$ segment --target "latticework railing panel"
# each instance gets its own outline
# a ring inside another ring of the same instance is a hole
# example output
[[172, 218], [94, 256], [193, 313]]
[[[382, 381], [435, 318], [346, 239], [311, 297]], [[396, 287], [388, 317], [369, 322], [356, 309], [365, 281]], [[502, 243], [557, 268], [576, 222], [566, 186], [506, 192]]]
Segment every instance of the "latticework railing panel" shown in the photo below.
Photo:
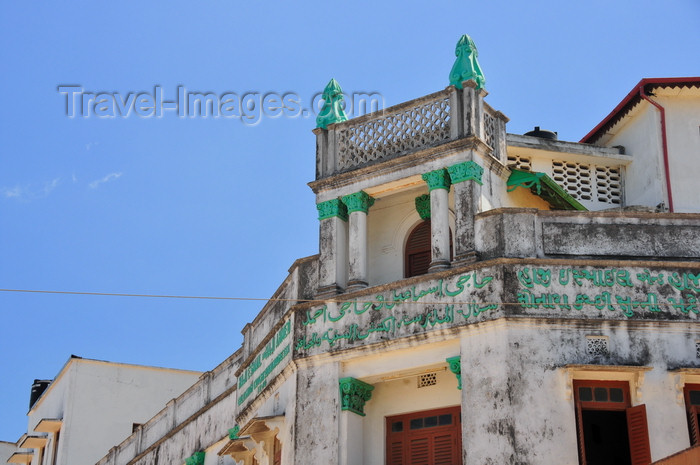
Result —
[[338, 146], [338, 157], [337, 168], [342, 170], [361, 165], [380, 159], [401, 155], [419, 149], [436, 145], [450, 139], [450, 99], [443, 97], [438, 99], [384, 116], [339, 128], [337, 136]]

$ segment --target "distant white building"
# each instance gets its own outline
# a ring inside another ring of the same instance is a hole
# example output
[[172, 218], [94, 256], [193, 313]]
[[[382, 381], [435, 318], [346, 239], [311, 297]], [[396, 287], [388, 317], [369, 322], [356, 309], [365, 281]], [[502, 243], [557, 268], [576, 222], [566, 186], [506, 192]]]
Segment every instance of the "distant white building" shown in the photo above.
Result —
[[698, 191], [700, 144], [700, 77], [676, 78], [656, 78], [642, 79], [605, 119], [580, 141], [609, 147], [620, 146], [634, 158], [625, 165], [624, 181], [626, 205], [641, 205], [653, 208], [662, 203], [665, 210], [672, 212], [700, 212], [700, 195]]
[[28, 413], [28, 432], [20, 438], [7, 462], [37, 465], [92, 465], [108, 452], [110, 448], [130, 435], [138, 425], [146, 421], [162, 408], [167, 402], [176, 397], [197, 381], [202, 373], [190, 371], [99, 361], [72, 356], [57, 375], [31, 407]]
[[5, 464], [10, 457], [15, 453], [17, 448], [15, 443], [12, 443], [4, 441], [0, 441], [0, 464]]

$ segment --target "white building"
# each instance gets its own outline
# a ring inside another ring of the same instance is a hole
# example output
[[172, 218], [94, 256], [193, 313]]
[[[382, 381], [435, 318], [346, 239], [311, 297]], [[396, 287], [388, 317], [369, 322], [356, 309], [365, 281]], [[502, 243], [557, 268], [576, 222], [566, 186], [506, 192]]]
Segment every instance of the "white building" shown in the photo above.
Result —
[[626, 200], [629, 205], [641, 205], [655, 207], [660, 198], [665, 209], [672, 212], [700, 212], [700, 204], [697, 189], [697, 180], [700, 176], [700, 165], [697, 160], [700, 143], [700, 77], [686, 78], [664, 78], [642, 79], [609, 115], [580, 142], [609, 146], [624, 146], [627, 153], [634, 155], [634, 162], [627, 166], [625, 189]]
[[316, 179], [310, 183], [319, 211], [319, 255], [297, 260], [276, 293], [244, 330], [243, 346], [105, 455], [97, 465], [264, 465], [316, 463], [329, 465], [460, 464], [647, 464], [697, 445], [700, 404], [700, 206], [692, 182], [700, 167], [698, 78], [644, 80], [584, 141], [596, 144], [558, 141], [553, 133], [506, 134], [507, 116], [488, 105], [474, 43], [465, 35], [459, 42], [447, 89], [345, 122], [338, 83], [328, 83], [317, 130]]
[[167, 402], [180, 394], [197, 381], [201, 374], [197, 372], [108, 362], [71, 356], [60, 372], [31, 407], [28, 413], [28, 431], [18, 441], [12, 455], [7, 462], [37, 465], [88, 465], [94, 463], [107, 453], [112, 446], [132, 434], [136, 427], [150, 418]]

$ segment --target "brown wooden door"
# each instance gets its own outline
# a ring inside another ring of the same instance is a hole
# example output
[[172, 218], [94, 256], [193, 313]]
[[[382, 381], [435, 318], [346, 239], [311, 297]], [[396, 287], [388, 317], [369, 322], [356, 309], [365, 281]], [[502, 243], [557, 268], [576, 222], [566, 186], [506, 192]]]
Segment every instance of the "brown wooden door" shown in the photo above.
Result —
[[386, 461], [387, 465], [461, 465], [462, 461], [461, 440], [461, 427], [460, 406], [420, 412], [390, 417], [386, 418], [387, 438]]

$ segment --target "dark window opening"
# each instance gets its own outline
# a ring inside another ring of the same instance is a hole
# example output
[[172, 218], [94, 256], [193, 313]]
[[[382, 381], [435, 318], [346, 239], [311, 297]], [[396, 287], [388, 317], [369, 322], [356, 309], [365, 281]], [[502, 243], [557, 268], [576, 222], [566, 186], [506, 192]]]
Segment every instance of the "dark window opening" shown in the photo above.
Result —
[[579, 464], [584, 465], [636, 465], [649, 464], [651, 461], [645, 405], [631, 407], [629, 383], [620, 381], [574, 381], [575, 402], [577, 423], [577, 433], [579, 449]]
[[631, 465], [629, 450], [629, 440], [627, 431], [626, 416], [625, 411], [583, 410], [582, 415], [583, 431], [585, 442], [586, 464], [591, 465]]

